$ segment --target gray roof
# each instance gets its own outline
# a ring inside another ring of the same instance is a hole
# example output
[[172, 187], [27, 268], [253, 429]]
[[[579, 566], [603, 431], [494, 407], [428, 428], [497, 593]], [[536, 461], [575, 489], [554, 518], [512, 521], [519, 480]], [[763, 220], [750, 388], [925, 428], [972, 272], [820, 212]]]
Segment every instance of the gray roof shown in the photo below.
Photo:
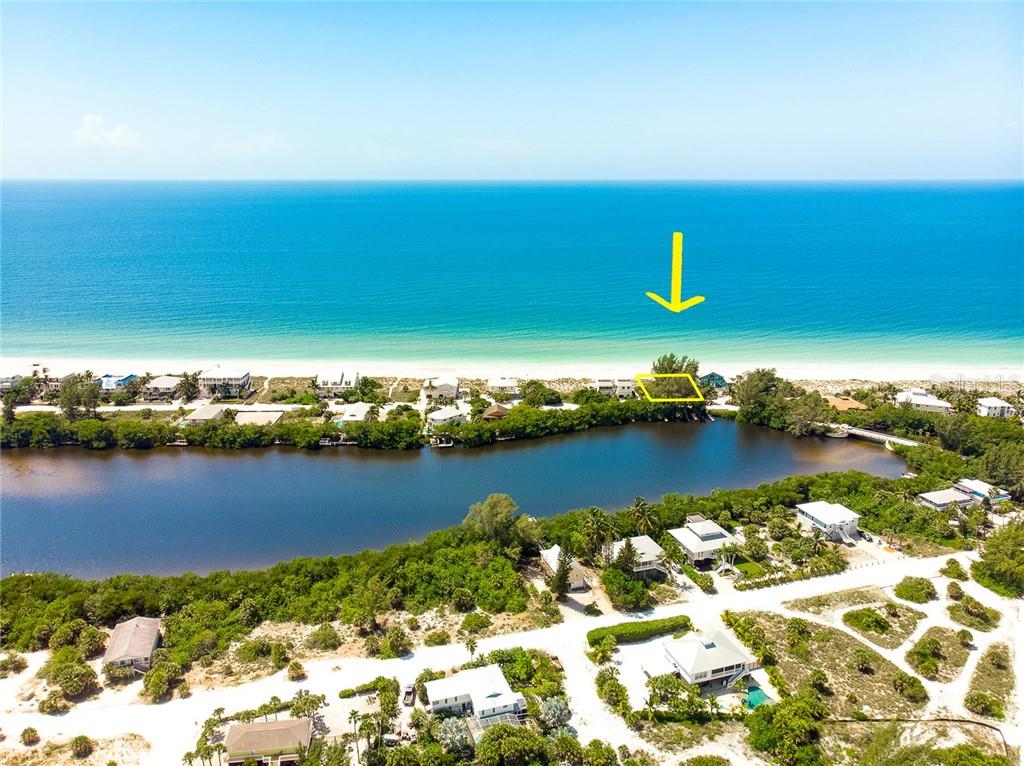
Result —
[[232, 725], [228, 731], [225, 744], [228, 754], [264, 753], [269, 751], [282, 752], [296, 751], [299, 745], [307, 747], [311, 737], [312, 724], [309, 718], [283, 720], [237, 724]]
[[701, 520], [688, 523], [684, 527], [668, 530], [670, 535], [677, 540], [684, 549], [693, 553], [701, 553], [717, 551], [726, 544], [734, 544], [736, 541], [734, 537], [715, 522], [710, 520]]
[[[639, 561], [655, 561], [664, 553], [663, 549], [648, 535], [641, 535], [629, 538], [637, 552]], [[616, 557], [625, 544], [625, 539], [612, 542], [610, 549], [610, 558]]]
[[159, 618], [141, 617], [135, 617], [116, 626], [108, 642], [103, 660], [104, 664], [114, 662], [146, 658], [150, 658], [159, 637], [161, 622]]
[[666, 642], [664, 646], [665, 654], [682, 673], [692, 679], [698, 673], [714, 671], [724, 667], [752, 662], [754, 658], [747, 651], [736, 644], [724, 631], [717, 630], [711, 633], [700, 635], [690, 634], [680, 639]]

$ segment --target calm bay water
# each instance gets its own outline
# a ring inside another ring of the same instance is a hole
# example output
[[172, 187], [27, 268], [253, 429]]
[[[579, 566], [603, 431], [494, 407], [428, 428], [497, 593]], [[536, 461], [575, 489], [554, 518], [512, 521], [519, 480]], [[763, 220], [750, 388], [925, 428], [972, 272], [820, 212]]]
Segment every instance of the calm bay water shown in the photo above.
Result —
[[[987, 185], [637, 184], [102, 183], [4, 182], [2, 188], [2, 351], [9, 356], [99, 358], [356, 359], [406, 361], [646, 362], [667, 350], [725, 361], [966, 364], [1020, 368], [1023, 364], [1024, 188], [1018, 184]], [[671, 231], [686, 232], [684, 292], [704, 294], [708, 301], [679, 321], [644, 297], [648, 289], [667, 294]]]
[[530, 515], [543, 516], [594, 503], [610, 509], [625, 506], [638, 494], [655, 500], [668, 492], [705, 493], [714, 489], [750, 486], [792, 474], [854, 469], [898, 477], [904, 463], [881, 448], [846, 439], [794, 439], [782, 433], [721, 420], [713, 424], [641, 424], [474, 450], [428, 450], [401, 454], [348, 449], [308, 453], [279, 449], [230, 453], [197, 450], [93, 453], [71, 450], [5, 452], [0, 468], [3, 490], [0, 561], [1, 571], [55, 570], [93, 578], [123, 571], [163, 573], [263, 566], [299, 555], [339, 554], [419, 538], [431, 530], [460, 522], [470, 504], [493, 492], [508, 492]]

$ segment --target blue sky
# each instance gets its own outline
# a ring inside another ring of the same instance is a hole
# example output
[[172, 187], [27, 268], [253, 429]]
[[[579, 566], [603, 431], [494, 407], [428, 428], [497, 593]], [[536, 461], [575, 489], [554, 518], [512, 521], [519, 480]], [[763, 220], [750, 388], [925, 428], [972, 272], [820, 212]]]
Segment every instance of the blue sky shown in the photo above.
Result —
[[1022, 3], [568, 4], [15, 4], [3, 4], [3, 174], [9, 178], [661, 179], [849, 179], [1020, 178], [1022, 174]]

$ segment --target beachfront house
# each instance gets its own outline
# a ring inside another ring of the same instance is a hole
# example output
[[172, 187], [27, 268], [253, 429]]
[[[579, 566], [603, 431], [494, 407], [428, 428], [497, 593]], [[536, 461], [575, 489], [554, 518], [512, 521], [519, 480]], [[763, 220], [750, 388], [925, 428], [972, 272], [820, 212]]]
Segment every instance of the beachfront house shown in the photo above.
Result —
[[23, 379], [23, 376], [15, 374], [13, 375], [0, 377], [0, 393], [5, 393], [9, 391], [19, 382]]
[[250, 373], [242, 368], [230, 367], [217, 365], [200, 373], [198, 382], [201, 393], [204, 397], [241, 398], [248, 395], [251, 390], [251, 378]]
[[[589, 581], [586, 571], [573, 556], [569, 556], [569, 591], [584, 590], [589, 589]], [[547, 577], [553, 577], [558, 569], [562, 551], [559, 545], [555, 544], [550, 548], [540, 550], [540, 556], [541, 568]]]
[[666, 641], [663, 646], [664, 654], [673, 668], [686, 683], [699, 686], [702, 692], [727, 689], [759, 666], [757, 660], [744, 648], [733, 640], [721, 629], [700, 635], [690, 633], [678, 639]]
[[507, 416], [509, 409], [500, 404], [495, 403], [486, 408], [481, 415], [481, 419], [485, 421], [494, 421], [503, 419]]
[[[643, 577], [668, 574], [662, 562], [664, 551], [649, 535], [641, 535], [629, 538], [636, 552], [636, 562], [632, 573]], [[606, 549], [606, 559], [609, 563], [614, 561], [625, 545], [626, 538], [612, 543]]]
[[954, 410], [949, 402], [940, 399], [920, 388], [913, 388], [907, 391], [898, 392], [894, 397], [894, 401], [897, 406], [908, 406], [918, 411], [948, 414]]
[[669, 534], [677, 541], [692, 565], [708, 564], [716, 561], [723, 546], [736, 544], [736, 538], [716, 523], [696, 514], [695, 517], [680, 528], [668, 530]]
[[725, 377], [715, 372], [711, 372], [698, 378], [702, 388], [706, 388], [720, 390], [724, 389], [728, 386], [728, 382]]
[[228, 731], [224, 743], [226, 754], [226, 765], [231, 766], [239, 766], [243, 764], [256, 764], [260, 766], [293, 766], [299, 762], [299, 754], [306, 751], [309, 746], [312, 735], [312, 722], [310, 718], [291, 719], [232, 724]]
[[853, 542], [859, 535], [858, 525], [860, 516], [843, 505], [824, 501], [815, 501], [796, 505], [797, 520], [807, 528], [815, 527], [821, 530], [829, 541]]
[[448, 405], [427, 413], [426, 416], [427, 425], [433, 427], [449, 424], [459, 424], [468, 422], [469, 417], [465, 408], [457, 405]]
[[138, 376], [134, 374], [110, 374], [108, 373], [96, 379], [94, 382], [99, 384], [102, 391], [111, 392], [121, 390], [130, 383], [136, 380]]
[[594, 379], [586, 385], [590, 389], [622, 400], [636, 397], [636, 380], [629, 378], [605, 378], [601, 379]]
[[1009, 403], [996, 397], [980, 397], [977, 402], [976, 411], [978, 415], [983, 417], [1004, 418], [1009, 418], [1014, 416], [1016, 409]]
[[518, 381], [512, 378], [500, 377], [492, 378], [487, 381], [487, 392], [491, 394], [502, 394], [510, 396], [518, 396], [520, 392]]
[[430, 400], [441, 398], [453, 399], [457, 398], [459, 391], [459, 382], [457, 377], [451, 376], [442, 376], [424, 380], [422, 389], [425, 399]]
[[448, 677], [426, 682], [425, 689], [428, 710], [434, 714], [467, 715], [480, 721], [496, 717], [522, 720], [526, 713], [526, 701], [523, 695], [512, 690], [500, 666], [495, 663], [481, 667], [463, 670]]
[[869, 409], [866, 405], [848, 396], [827, 396], [826, 399], [827, 403], [833, 407], [839, 412], [844, 412], [852, 410], [865, 410]]
[[152, 654], [159, 644], [161, 623], [160, 618], [144, 617], [136, 617], [117, 624], [108, 640], [103, 659], [103, 665], [112, 665], [116, 667], [132, 666], [138, 673], [145, 673], [150, 669], [152, 662]]
[[942, 511], [954, 508], [961, 508], [974, 505], [978, 502], [971, 496], [951, 487], [946, 489], [922, 493], [917, 496], [917, 503]]
[[154, 401], [174, 399], [176, 395], [176, 390], [181, 381], [181, 377], [168, 375], [162, 375], [151, 379], [143, 387], [143, 398], [148, 401]]
[[343, 370], [338, 369], [334, 370], [325, 370], [318, 373], [316, 377], [316, 388], [321, 396], [337, 396], [343, 392], [354, 389], [359, 385], [360, 379], [358, 372], [346, 375]]

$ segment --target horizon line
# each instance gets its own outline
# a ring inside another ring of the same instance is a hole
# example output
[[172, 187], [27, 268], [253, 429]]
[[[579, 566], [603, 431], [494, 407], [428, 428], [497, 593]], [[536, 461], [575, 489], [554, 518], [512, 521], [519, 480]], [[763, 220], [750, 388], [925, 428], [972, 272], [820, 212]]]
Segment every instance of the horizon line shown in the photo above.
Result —
[[728, 184], [828, 183], [847, 184], [865, 183], [882, 184], [918, 183], [923, 184], [960, 183], [985, 183], [1024, 184], [1024, 177], [1013, 177], [887, 178], [573, 178], [399, 178], [347, 178], [343, 177], [317, 178], [232, 177], [214, 178], [85, 178], [63, 177], [28, 177], [0, 178], [0, 183], [8, 182], [121, 183], [367, 183], [412, 183], [549, 184], [610, 184], [621, 183], [666, 184], [703, 183]]

